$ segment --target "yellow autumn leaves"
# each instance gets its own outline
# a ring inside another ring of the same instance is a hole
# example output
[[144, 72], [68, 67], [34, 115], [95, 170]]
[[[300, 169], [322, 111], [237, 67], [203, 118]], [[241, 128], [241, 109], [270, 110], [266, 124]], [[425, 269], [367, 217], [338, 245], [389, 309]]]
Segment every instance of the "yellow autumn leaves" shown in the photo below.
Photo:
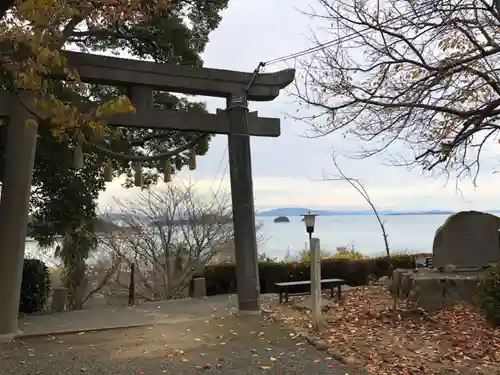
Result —
[[95, 128], [104, 126], [100, 117], [119, 113], [135, 111], [127, 97], [120, 97], [101, 104], [91, 112], [84, 112], [72, 103], [54, 94], [54, 87], [60, 85], [50, 75], [56, 71], [58, 78], [64, 77], [64, 88], [80, 93], [85, 92], [85, 85], [81, 82], [77, 71], [68, 66], [63, 51], [69, 37], [82, 22], [88, 28], [93, 27], [100, 28], [112, 25], [117, 26], [132, 20], [145, 19], [170, 6], [170, 0], [107, 0], [99, 2], [88, 1], [68, 2], [64, 0], [20, 0], [9, 10], [9, 14], [0, 19], [0, 45], [2, 52], [0, 63], [0, 70], [11, 73], [13, 86], [17, 90], [27, 90], [32, 93], [34, 110], [42, 119], [50, 119], [56, 135], [60, 136], [72, 129], [88, 126]]
[[[63, 52], [73, 32], [79, 30], [79, 25], [84, 24], [87, 30], [96, 30], [117, 27], [127, 22], [146, 21], [158, 12], [162, 12], [170, 6], [172, 0], [128, 0], [80, 1], [68, 2], [64, 0], [21, 0], [16, 2], [7, 15], [0, 19], [0, 73], [6, 72], [11, 80], [11, 87], [16, 91], [28, 91], [30, 95], [29, 107], [39, 118], [30, 122], [27, 126], [36, 126], [39, 120], [50, 120], [52, 134], [59, 139], [75, 138], [76, 142], [74, 153], [74, 166], [78, 169], [83, 167], [85, 143], [105, 137], [115, 130], [106, 125], [104, 118], [119, 113], [135, 112], [135, 108], [127, 96], [121, 96], [105, 102], [97, 103], [90, 109], [70, 100], [64, 93], [73, 91], [77, 95], [88, 95], [88, 87], [81, 81], [77, 71], [69, 66]], [[113, 163], [108, 158], [104, 168], [104, 177], [107, 182], [113, 179]], [[141, 187], [143, 180], [140, 163], [135, 163], [135, 185]], [[169, 160], [164, 160], [164, 181], [170, 181], [173, 171]], [[192, 150], [189, 157], [189, 166], [191, 170], [196, 168], [196, 152]]]
[[36, 25], [43, 26], [54, 24], [62, 18], [68, 18], [72, 17], [80, 12], [78, 7], [70, 6], [67, 1], [59, 0], [24, 0], [19, 2], [13, 10], [16, 16]]

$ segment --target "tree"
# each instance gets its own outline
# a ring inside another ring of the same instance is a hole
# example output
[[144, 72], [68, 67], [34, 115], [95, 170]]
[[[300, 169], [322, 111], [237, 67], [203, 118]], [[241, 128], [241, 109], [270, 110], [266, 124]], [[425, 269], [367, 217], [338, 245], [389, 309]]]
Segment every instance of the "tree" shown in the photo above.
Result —
[[59, 140], [52, 135], [50, 124], [41, 121], [38, 133], [39, 145], [37, 149], [33, 174], [33, 186], [30, 202], [32, 217], [32, 222], [29, 235], [37, 239], [39, 244], [43, 248], [53, 249], [54, 244], [58, 244], [54, 255], [61, 260], [63, 281], [69, 292], [68, 307], [73, 308], [79, 307], [78, 300], [78, 288], [86, 272], [86, 260], [97, 245], [94, 231], [96, 204], [99, 193], [105, 188], [105, 182], [102, 175], [102, 166], [105, 161], [103, 156], [97, 153], [88, 153], [81, 169], [74, 169], [71, 145], [71, 140]]
[[[389, 265], [391, 265], [391, 255], [390, 248], [388, 240], [388, 235], [386, 230], [385, 225], [379, 214], [377, 209], [367, 190], [364, 185], [360, 180], [346, 175], [338, 163], [335, 153], [332, 153], [332, 159], [333, 163], [337, 172], [337, 175], [333, 175], [329, 174], [325, 175], [324, 180], [327, 181], [342, 181], [346, 182], [360, 194], [363, 199], [370, 207], [376, 218], [380, 228], [384, 243], [384, 246]], [[392, 273], [392, 265], [391, 267], [391, 275]]]
[[[109, 233], [100, 240], [100, 247], [96, 257], [115, 265], [114, 260], [119, 259], [126, 265], [135, 264], [136, 292], [140, 297], [148, 300], [167, 299], [189, 284], [193, 274], [208, 263], [216, 253], [222, 249], [233, 236], [230, 200], [225, 194], [208, 198], [197, 191], [195, 185], [169, 185], [163, 189], [149, 189], [142, 192], [137, 198], [127, 202], [120, 202], [122, 227], [116, 231]], [[119, 282], [119, 273], [115, 279]]]
[[337, 132], [364, 141], [361, 157], [370, 156], [388, 149], [401, 141], [412, 155], [397, 162], [406, 165], [419, 165], [427, 170], [456, 171], [459, 177], [470, 176], [475, 179], [479, 170], [482, 150], [495, 139], [500, 128], [500, 85], [498, 75], [500, 64], [500, 13], [495, 1], [477, 0], [450, 1], [446, 0], [415, 2], [410, 0], [381, 2], [319, 0], [321, 10], [312, 15], [327, 22], [332, 38], [330, 42], [319, 44], [312, 55], [301, 62], [304, 68], [302, 84], [297, 85], [297, 94], [301, 102], [316, 109], [317, 113], [308, 119], [319, 136]]
[[15, 1], [16, 0], [2, 0], [0, 3], [0, 18], [3, 18], [9, 9], [14, 5]]
[[[84, 85], [79, 81], [77, 72], [67, 68], [62, 50], [69, 45], [76, 46], [85, 51], [127, 51], [139, 58], [185, 65], [198, 66], [202, 64], [199, 54], [203, 51], [208, 40], [208, 35], [220, 22], [219, 12], [227, 6], [227, 0], [221, 0], [209, 2], [171, 1], [167, 0], [123, 2], [116, 1], [61, 4], [51, 0], [42, 2], [33, 0], [16, 3], [0, 21], [0, 48], [2, 52], [1, 77], [0, 86], [14, 92], [29, 88], [33, 101], [30, 107], [39, 120], [50, 123], [53, 135], [59, 139], [73, 138], [76, 142], [79, 150], [85, 147], [91, 151], [98, 151], [114, 159], [118, 158], [123, 162], [148, 163], [162, 158], [162, 169], [166, 169], [166, 159], [176, 157], [175, 163], [178, 168], [185, 163], [186, 155], [176, 156], [181, 153], [196, 148], [197, 142], [206, 143], [206, 134], [187, 133], [175, 139], [187, 141], [182, 147], [167, 148], [173, 145], [167, 141], [174, 133], [145, 130], [128, 132], [124, 135], [114, 129], [109, 129], [95, 116], [134, 110], [124, 88]], [[167, 93], [156, 93], [155, 102], [159, 107], [183, 110], [196, 108], [200, 109], [200, 105], [192, 104]], [[129, 143], [138, 148], [157, 141], [155, 147], [148, 148], [149, 153], [125, 155], [122, 145], [124, 138], [134, 138]], [[50, 73], [55, 69], [63, 69], [68, 76], [63, 82], [52, 80]], [[91, 112], [82, 113], [77, 105], [83, 102], [93, 104]], [[117, 153], [108, 146], [118, 147]], [[161, 151], [153, 156], [150, 151]], [[114, 141], [110, 146], [110, 137]]]
[[[97, 244], [94, 231], [97, 196], [105, 187], [105, 181], [114, 176], [126, 174], [126, 187], [139, 183], [145, 187], [155, 183], [162, 172], [167, 180], [172, 170], [179, 170], [188, 163], [193, 164], [193, 154], [204, 155], [208, 149], [209, 135], [188, 132], [158, 131], [139, 129], [118, 131], [92, 118], [97, 111], [111, 112], [132, 110], [124, 88], [93, 85], [69, 85], [40, 76], [44, 69], [50, 71], [42, 60], [35, 74], [37, 80], [47, 83], [50, 91], [34, 88], [41, 98], [38, 105], [57, 109], [63, 101], [77, 119], [69, 118], [63, 113], [52, 111], [50, 118], [40, 116], [38, 141], [33, 180], [34, 187], [31, 202], [34, 223], [31, 233], [43, 247], [52, 247], [58, 235], [63, 237], [57, 252], [63, 263], [65, 283], [70, 293], [70, 306], [78, 306], [77, 290], [86, 272], [86, 261]], [[203, 64], [200, 55], [208, 40], [208, 35], [220, 22], [219, 12], [227, 5], [227, 0], [221, 0], [205, 4], [186, 1], [174, 1], [149, 9], [150, 2], [135, 2], [124, 20], [107, 19], [112, 9], [118, 11], [123, 4], [112, 6], [106, 2], [87, 4], [93, 8], [81, 13], [82, 2], [70, 11], [82, 15], [47, 23], [45, 7], [32, 10], [42, 18], [33, 21], [33, 25], [43, 25], [49, 33], [56, 33], [58, 43], [36, 47], [32, 44], [28, 46], [37, 53], [61, 56], [61, 49], [70, 43], [88, 51], [106, 51], [127, 50], [135, 57], [196, 66]], [[186, 111], [204, 111], [204, 104], [193, 103], [168, 93], [158, 92], [155, 96], [155, 105], [163, 109]], [[79, 113], [77, 104], [82, 102], [94, 103], [94, 109], [89, 113]], [[18, 90], [13, 77], [7, 76], [2, 87]], [[0, 43], [9, 26], [4, 18], [0, 24]], [[27, 15], [16, 8], [10, 10], [20, 22]], [[26, 31], [17, 29], [14, 24], [9, 33], [19, 32], [22, 46]], [[64, 24], [64, 36], [53, 31]], [[105, 17], [99, 20], [91, 19], [96, 13]], [[50, 94], [50, 101], [45, 99]]]
[[102, 133], [103, 124], [98, 121], [91, 121], [97, 113], [111, 113], [134, 110], [128, 98], [122, 96], [100, 106], [90, 113], [81, 113], [76, 105], [71, 105], [59, 95], [61, 85], [51, 80], [50, 73], [56, 69], [62, 71], [66, 78], [63, 84], [78, 92], [85, 92], [85, 87], [79, 79], [77, 72], [68, 67], [62, 52], [70, 37], [79, 27], [91, 31], [95, 29], [125, 25], [131, 21], [147, 21], [155, 16], [169, 11], [175, 3], [168, 0], [122, 2], [113, 0], [101, 2], [86, 1], [70, 2], [62, 2], [55, 0], [21, 0], [16, 2], [7, 2], [2, 10], [0, 22], [0, 48], [2, 59], [0, 66], [1, 86], [13, 92], [28, 90], [30, 94], [30, 101], [22, 103], [40, 120], [50, 119], [55, 134], [61, 137], [68, 133], [72, 136], [82, 136], [81, 128], [88, 128], [88, 132], [95, 136]]

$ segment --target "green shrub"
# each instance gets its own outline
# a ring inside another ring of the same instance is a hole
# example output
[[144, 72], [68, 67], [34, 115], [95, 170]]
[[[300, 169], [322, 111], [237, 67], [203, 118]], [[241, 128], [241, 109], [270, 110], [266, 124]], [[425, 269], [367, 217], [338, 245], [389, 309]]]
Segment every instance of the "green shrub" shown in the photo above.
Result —
[[19, 311], [23, 313], [32, 313], [40, 311], [44, 308], [50, 292], [51, 280], [49, 270], [43, 262], [37, 259], [24, 259], [23, 273], [21, 291]]
[[363, 255], [359, 252], [352, 248], [344, 247], [338, 247], [335, 253], [328, 258], [337, 259], [346, 259], [357, 260], [366, 259], [367, 257]]
[[[309, 262], [310, 262], [310, 250], [308, 249], [303, 249], [299, 251], [298, 260], [300, 262], [304, 262], [302, 263]], [[325, 259], [331, 257], [332, 255], [331, 253], [324, 249], [320, 249], [320, 255], [321, 259]]]
[[[340, 278], [345, 280], [348, 285], [355, 286], [367, 284], [371, 276], [381, 277], [390, 275], [390, 268], [387, 258], [381, 258], [372, 259], [361, 259], [329, 258], [321, 260], [321, 274], [323, 279], [332, 278]], [[310, 280], [310, 262], [259, 262], [259, 269], [260, 289], [261, 293], [276, 293], [276, 288], [274, 284], [278, 282]], [[205, 277], [206, 283], [207, 295], [229, 294], [237, 292], [235, 264], [209, 265], [194, 277]], [[415, 268], [415, 262], [412, 256], [405, 255], [392, 258], [393, 268]], [[191, 283], [191, 292], [193, 287]]]
[[484, 313], [488, 321], [495, 326], [500, 326], [500, 262], [488, 268], [483, 276], [478, 283], [475, 299], [478, 306]]
[[[320, 252], [321, 259], [345, 259], [358, 260], [368, 258], [357, 251], [353, 248], [345, 247], [337, 247], [336, 251], [333, 254], [325, 249], [321, 249]], [[299, 253], [299, 262], [310, 262], [310, 249], [302, 249]]]

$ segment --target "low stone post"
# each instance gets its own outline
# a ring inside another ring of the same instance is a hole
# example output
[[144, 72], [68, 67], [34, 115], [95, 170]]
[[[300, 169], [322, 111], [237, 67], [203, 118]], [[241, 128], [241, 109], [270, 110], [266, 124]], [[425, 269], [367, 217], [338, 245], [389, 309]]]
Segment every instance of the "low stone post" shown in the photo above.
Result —
[[401, 268], [393, 270], [393, 275], [391, 283], [389, 287], [389, 289], [391, 293], [391, 295], [399, 296], [400, 292], [402, 277], [403, 274], [409, 271], [410, 270], [404, 269], [399, 269]]
[[134, 306], [135, 304], [135, 263], [130, 264], [130, 277], [129, 284], [128, 301], [128, 305], [130, 306]]
[[310, 241], [311, 286], [311, 293], [312, 305], [311, 309], [312, 313], [312, 322], [313, 328], [317, 331], [319, 331], [321, 327], [322, 314], [321, 309], [322, 305], [321, 288], [321, 265], [320, 244], [320, 240], [317, 238], [311, 238]]
[[56, 312], [62, 312], [66, 309], [67, 299], [68, 290], [66, 288], [62, 287], [56, 287], [53, 289], [52, 296], [51, 307], [51, 311]]
[[196, 278], [194, 279], [194, 283], [193, 296], [196, 298], [202, 298], [206, 297], [206, 282], [205, 278]]

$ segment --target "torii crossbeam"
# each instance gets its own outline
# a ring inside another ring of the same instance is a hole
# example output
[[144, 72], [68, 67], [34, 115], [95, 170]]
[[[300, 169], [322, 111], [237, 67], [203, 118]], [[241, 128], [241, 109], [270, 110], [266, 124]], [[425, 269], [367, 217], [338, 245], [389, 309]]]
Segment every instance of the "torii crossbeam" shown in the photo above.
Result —
[[[293, 81], [295, 74], [293, 69], [255, 76], [251, 73], [206, 68], [178, 66], [66, 51], [69, 66], [76, 68], [83, 82], [127, 87], [132, 101], [137, 110], [135, 114], [120, 114], [106, 119], [110, 124], [118, 126], [207, 132], [228, 135], [228, 143], [234, 228], [239, 313], [260, 313], [260, 294], [252, 176], [251, 167], [250, 136], [261, 136], [276, 137], [280, 135], [279, 119], [258, 117], [256, 112], [248, 113], [247, 101], [271, 101], [279, 95], [280, 91]], [[15, 335], [17, 331], [17, 320], [30, 192], [36, 141], [36, 130], [24, 125], [32, 115], [13, 94], [0, 91], [0, 116], [9, 117], [2, 194], [0, 202], [0, 298], [2, 304], [0, 311], [0, 338]], [[227, 98], [227, 108], [214, 114], [189, 114], [154, 109], [152, 104], [153, 90]], [[64, 75], [54, 72], [53, 79], [63, 79]]]

